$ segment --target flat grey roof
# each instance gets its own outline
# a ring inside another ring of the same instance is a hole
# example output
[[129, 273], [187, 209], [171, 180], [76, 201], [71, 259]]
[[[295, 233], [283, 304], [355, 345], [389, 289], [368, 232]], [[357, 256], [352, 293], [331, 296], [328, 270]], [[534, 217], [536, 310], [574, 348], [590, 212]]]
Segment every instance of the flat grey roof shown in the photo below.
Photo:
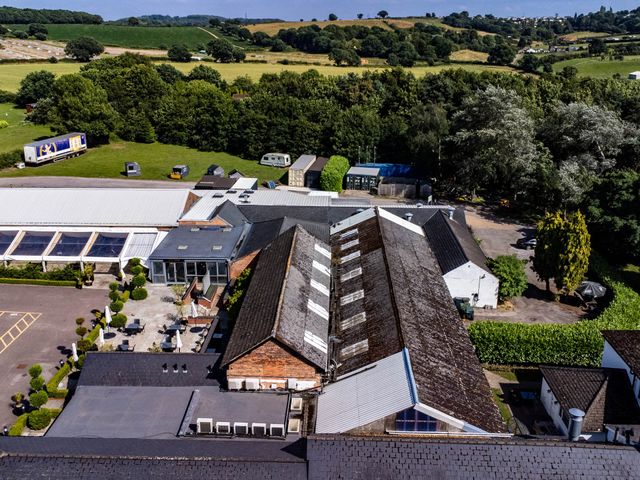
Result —
[[371, 176], [379, 176], [380, 170], [379, 168], [363, 167], [351, 167], [347, 173], [347, 175]]
[[200, 388], [199, 400], [190, 423], [195, 423], [198, 418], [212, 418], [214, 422], [230, 422], [233, 426], [233, 422], [246, 422], [250, 425], [254, 422], [270, 424], [286, 424], [288, 412], [288, 401], [289, 395], [286, 393], [222, 392], [212, 387]]

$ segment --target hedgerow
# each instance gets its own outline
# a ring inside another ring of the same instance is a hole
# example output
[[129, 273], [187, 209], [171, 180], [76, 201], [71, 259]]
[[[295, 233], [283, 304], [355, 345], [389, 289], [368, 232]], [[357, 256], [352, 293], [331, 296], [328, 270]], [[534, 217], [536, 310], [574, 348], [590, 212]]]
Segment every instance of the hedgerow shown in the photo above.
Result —
[[601, 280], [613, 293], [613, 299], [607, 308], [595, 319], [582, 321], [571, 325], [506, 323], [490, 321], [472, 324], [469, 329], [469, 335], [481, 362], [495, 364], [542, 364], [592, 366], [600, 366], [604, 341], [600, 331], [605, 330], [625, 330], [640, 329], [640, 294], [622, 282], [614, 270], [600, 257], [592, 255], [591, 262], [593, 270]]

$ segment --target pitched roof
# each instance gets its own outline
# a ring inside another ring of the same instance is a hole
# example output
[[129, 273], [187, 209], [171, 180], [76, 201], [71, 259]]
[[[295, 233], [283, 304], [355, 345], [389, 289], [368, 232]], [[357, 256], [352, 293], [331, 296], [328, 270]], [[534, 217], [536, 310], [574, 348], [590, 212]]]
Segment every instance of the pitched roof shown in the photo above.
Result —
[[424, 229], [426, 233], [429, 244], [437, 259], [443, 274], [447, 273], [470, 261], [476, 265], [488, 271], [486, 263], [486, 257], [472, 236], [466, 225], [463, 225], [454, 219], [449, 219], [447, 214], [440, 210], [434, 215], [424, 224]]
[[329, 158], [325, 157], [317, 157], [313, 164], [308, 168], [308, 171], [321, 172], [324, 168], [328, 162]]
[[604, 424], [640, 424], [640, 410], [634, 398], [634, 394], [625, 371], [621, 369], [592, 368], [564, 367], [542, 366], [540, 370], [561, 407], [566, 411], [572, 408], [578, 408], [586, 413], [582, 425], [584, 431], [603, 431]]
[[609, 330], [601, 332], [605, 339], [625, 362], [636, 376], [640, 376], [640, 330]]
[[229, 225], [236, 226], [240, 226], [248, 222], [247, 218], [244, 215], [234, 203], [227, 200], [215, 210], [213, 217], [218, 217], [226, 221]]
[[203, 259], [228, 259], [233, 258], [239, 242], [245, 231], [244, 225], [232, 227], [208, 226], [193, 227], [189, 226], [181, 226], [170, 231], [148, 258], [152, 259]]
[[[421, 228], [381, 209], [371, 209], [350, 218], [332, 230], [332, 248], [338, 264], [336, 283], [336, 294], [341, 297], [359, 290], [364, 292], [363, 298], [338, 307], [335, 317], [335, 333], [342, 341], [337, 349], [367, 340], [368, 350], [346, 359], [339, 359], [338, 375], [343, 375], [407, 348], [415, 381], [419, 401], [457, 419], [489, 432], [503, 431], [504, 427], [497, 408], [491, 398], [488, 384], [465, 329], [456, 311], [435, 258]], [[343, 328], [337, 328], [343, 322], [364, 311], [366, 316], [365, 321]], [[340, 281], [343, 275], [358, 267], [362, 269], [362, 274], [346, 281]], [[339, 260], [356, 251], [360, 252], [357, 258], [344, 262]], [[358, 244], [346, 249], [342, 245], [358, 239]]]
[[328, 291], [330, 278], [312, 265], [316, 262], [329, 268], [330, 260], [320, 253], [318, 249], [328, 250], [327, 246], [308, 233], [301, 226], [297, 225], [285, 232], [261, 252], [241, 309], [221, 364], [226, 365], [270, 339], [274, 339], [298, 354], [302, 358], [321, 370], [325, 370], [327, 365], [328, 315], [322, 316], [310, 309], [311, 302], [329, 312], [329, 297], [310, 284], [321, 285]]
[[[132, 352], [105, 353], [99, 352], [88, 352], [77, 384], [81, 386], [138, 386], [165, 387], [218, 385], [216, 378], [210, 371], [220, 358], [218, 354], [164, 353]], [[187, 373], [182, 372], [182, 365], [187, 365]], [[162, 372], [165, 365], [169, 368], [167, 373]], [[178, 373], [172, 371], [177, 365]]]
[[194, 188], [197, 190], [227, 190], [233, 188], [238, 179], [227, 177], [223, 177], [216, 175], [204, 175], [197, 183]]

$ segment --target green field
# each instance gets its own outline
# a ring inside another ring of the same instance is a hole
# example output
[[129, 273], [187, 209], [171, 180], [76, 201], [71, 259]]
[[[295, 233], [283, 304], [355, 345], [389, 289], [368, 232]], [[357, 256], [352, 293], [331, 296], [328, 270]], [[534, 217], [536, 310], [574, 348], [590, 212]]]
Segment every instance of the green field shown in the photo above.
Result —
[[[218, 70], [225, 80], [232, 81], [239, 76], [248, 76], [254, 80], [259, 80], [264, 73], [278, 73], [284, 71], [293, 71], [299, 73], [314, 69], [325, 75], [341, 75], [349, 73], [362, 73], [366, 71], [379, 70], [390, 67], [340, 67], [325, 65], [293, 65], [250, 63], [218, 64], [209, 63], [202, 63]], [[20, 82], [28, 73], [40, 70], [47, 70], [59, 75], [78, 72], [82, 64], [74, 63], [29, 63], [27, 64], [0, 64], [0, 89], [14, 92], [18, 90]], [[422, 76], [428, 73], [436, 73], [445, 69], [460, 68], [471, 71], [515, 71], [508, 67], [471, 64], [451, 64], [432, 66], [419, 66], [408, 69], [417, 76]], [[186, 73], [200, 63], [196, 62], [186, 63], [172, 63], [176, 68]]]
[[[214, 38], [204, 31], [196, 27], [137, 27], [110, 25], [48, 24], [46, 26], [49, 32], [48, 39], [56, 41], [68, 41], [83, 36], [89, 36], [94, 38], [102, 44], [110, 46], [134, 48], [151, 48], [156, 49], [162, 46], [168, 47], [174, 44], [185, 44], [193, 50], [199, 45], [205, 45]], [[6, 25], [12, 30], [24, 30], [26, 25]]]
[[187, 164], [190, 168], [190, 174], [186, 181], [197, 181], [211, 164], [217, 164], [223, 167], [226, 173], [236, 168], [246, 176], [259, 178], [261, 182], [267, 180], [278, 180], [286, 172], [282, 169], [259, 165], [257, 160], [246, 160], [226, 153], [214, 152], [202, 152], [184, 147], [157, 143], [145, 144], [118, 141], [105, 146], [89, 150], [86, 154], [79, 157], [37, 167], [32, 167], [21, 170], [12, 168], [0, 172], [0, 177], [51, 176], [66, 176], [100, 178], [127, 178], [122, 175], [125, 161], [136, 161], [141, 165], [142, 175], [137, 179], [158, 180], [167, 180], [172, 167], [177, 164]]
[[560, 71], [566, 66], [573, 66], [577, 68], [579, 76], [587, 76], [597, 78], [610, 78], [616, 73], [620, 74], [625, 79], [629, 73], [640, 70], [640, 56], [625, 56], [623, 60], [602, 60], [598, 57], [572, 59], [556, 63], [553, 66], [554, 71]]
[[23, 144], [31, 142], [37, 139], [51, 135], [51, 130], [47, 127], [23, 122], [25, 113], [23, 109], [16, 108], [11, 104], [0, 104], [0, 118], [9, 122], [9, 127], [0, 130], [0, 153], [6, 152], [22, 148]]

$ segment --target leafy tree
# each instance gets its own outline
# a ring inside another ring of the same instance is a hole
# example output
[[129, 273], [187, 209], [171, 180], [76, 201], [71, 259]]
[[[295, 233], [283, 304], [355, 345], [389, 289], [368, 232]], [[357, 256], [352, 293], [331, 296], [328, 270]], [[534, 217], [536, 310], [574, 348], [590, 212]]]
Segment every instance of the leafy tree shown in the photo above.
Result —
[[590, 244], [590, 236], [587, 229], [584, 217], [580, 211], [568, 214], [549, 213], [538, 223], [536, 238], [537, 243], [533, 260], [533, 268], [540, 279], [545, 281], [547, 291], [550, 291], [550, 281], [553, 277], [557, 289], [568, 293], [574, 290], [582, 280], [587, 271], [591, 249]]
[[156, 134], [153, 126], [147, 115], [134, 108], [133, 108], [124, 114], [121, 126], [118, 130], [118, 135], [124, 140], [150, 144], [156, 141]]
[[377, 13], [377, 16], [384, 19], [385, 18], [388, 16], [388, 12], [386, 10], [382, 10]]
[[224, 63], [229, 63], [244, 61], [245, 55], [243, 51], [226, 40], [221, 38], [218, 38], [211, 41], [207, 44], [207, 53], [213, 57], [217, 61]]
[[172, 45], [169, 49], [167, 53], [169, 60], [176, 62], [180, 62], [187, 63], [191, 61], [192, 56], [187, 46], [183, 44], [177, 45]]
[[227, 85], [218, 71], [208, 66], [204, 65], [199, 65], [192, 69], [187, 78], [188, 81], [201, 80], [216, 86], [221, 89], [225, 89]]
[[330, 21], [334, 21], [338, 20], [338, 16], [333, 13], [330, 13], [328, 17], [329, 22]]
[[489, 64], [507, 65], [511, 64], [515, 57], [516, 53], [515, 49], [505, 42], [496, 43], [494, 47], [489, 50], [489, 55], [487, 60]]
[[347, 48], [333, 48], [329, 54], [329, 59], [335, 62], [336, 66], [341, 66], [345, 65], [350, 66], [355, 66], [360, 65], [361, 59], [354, 50]]
[[357, 105], [341, 112], [334, 121], [332, 141], [335, 151], [348, 157], [360, 160], [369, 161], [373, 159], [367, 155], [373, 154], [373, 147], [377, 145], [381, 137], [381, 119], [377, 112], [360, 105]]
[[367, 57], [384, 57], [387, 52], [387, 48], [378, 35], [370, 34], [365, 37], [362, 41], [359, 51], [362, 56]]
[[598, 38], [594, 38], [589, 44], [589, 54], [594, 55], [601, 55], [607, 53], [607, 45], [602, 39]]
[[442, 106], [435, 104], [425, 104], [419, 103], [411, 110], [409, 122], [409, 131], [408, 138], [409, 148], [418, 166], [423, 172], [440, 177], [442, 174], [442, 145], [444, 140], [449, 132], [449, 123], [447, 117], [447, 113]]
[[492, 272], [499, 280], [499, 285], [498, 296], [501, 301], [507, 300], [513, 297], [522, 295], [526, 289], [528, 284], [524, 266], [527, 262], [517, 258], [515, 255], [502, 255], [488, 261]]
[[91, 81], [77, 74], [63, 76], [57, 79], [54, 86], [54, 102], [49, 114], [49, 119], [52, 129], [59, 134], [76, 131], [85, 132], [90, 145], [107, 143], [110, 133], [114, 131], [118, 120], [118, 114], [108, 102], [107, 95], [103, 89], [94, 85]]
[[285, 42], [278, 38], [277, 38], [271, 42], [271, 49], [269, 49], [273, 52], [282, 52], [286, 50], [287, 46]]
[[358, 13], [357, 16], [358, 19], [362, 19], [363, 18], [363, 14], [362, 13]]
[[47, 28], [46, 27], [46, 26], [40, 23], [33, 23], [28, 26], [27, 34], [31, 36], [34, 36], [39, 33], [42, 34], [46, 35], [49, 33]]
[[123, 115], [129, 112], [133, 109], [137, 110], [149, 116], [157, 109], [163, 96], [167, 90], [167, 86], [153, 66], [144, 64], [136, 64], [129, 68], [122, 69], [109, 83], [107, 90], [109, 94], [109, 101], [114, 108]]
[[[47, 35], [43, 33], [39, 33], [39, 32], [34, 34], [34, 38], [37, 40], [42, 41], [46, 41], [47, 39]], [[57, 58], [55, 57], [50, 57], [50, 59], [53, 58]], [[57, 59], [56, 60], [57, 62]]]
[[65, 54], [81, 62], [88, 62], [94, 57], [104, 52], [104, 47], [97, 41], [91, 37], [82, 36], [69, 41], [65, 47]]
[[164, 63], [163, 64], [155, 65], [155, 68], [158, 73], [163, 81], [168, 84], [173, 84], [184, 79], [184, 75], [177, 69], [172, 65]]
[[136, 26], [140, 25], [140, 21], [138, 18], [134, 17], [129, 17], [127, 21], [127, 24], [130, 26]]
[[336, 155], [331, 156], [324, 169], [322, 170], [320, 178], [320, 186], [322, 190], [329, 191], [342, 192], [343, 179], [350, 167], [349, 162], [345, 157]]
[[529, 54], [525, 54], [519, 62], [519, 66], [525, 71], [529, 72], [533, 72], [537, 71], [541, 64], [540, 60], [535, 55]]
[[16, 37], [15, 38], [26, 40], [29, 36], [27, 32], [18, 30], [14, 30], [12, 34]]
[[44, 70], [30, 72], [24, 77], [20, 83], [20, 87], [16, 96], [16, 104], [20, 106], [24, 106], [29, 103], [35, 103], [41, 99], [50, 97], [52, 95], [55, 81], [54, 73]]
[[46, 404], [48, 400], [48, 396], [47, 392], [43, 390], [40, 390], [31, 394], [29, 397], [29, 402], [31, 406], [35, 408], [39, 408], [45, 404]]

